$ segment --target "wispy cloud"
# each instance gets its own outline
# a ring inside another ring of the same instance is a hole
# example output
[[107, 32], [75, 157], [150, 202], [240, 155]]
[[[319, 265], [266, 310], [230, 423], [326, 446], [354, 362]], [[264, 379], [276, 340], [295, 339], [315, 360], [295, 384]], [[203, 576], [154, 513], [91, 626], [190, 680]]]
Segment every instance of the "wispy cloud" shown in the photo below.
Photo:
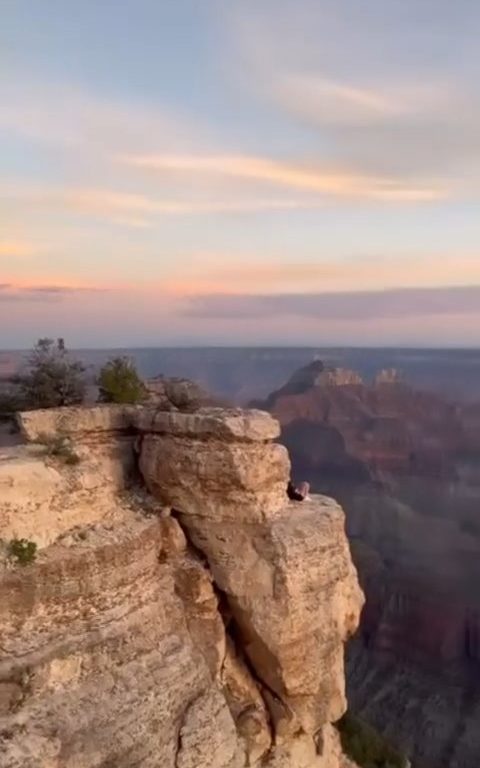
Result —
[[280, 107], [286, 116], [313, 130], [320, 131], [329, 144], [331, 155], [362, 168], [386, 172], [399, 179], [428, 174], [440, 184], [455, 184], [456, 189], [470, 191], [472, 173], [480, 174], [478, 159], [480, 144], [478, 137], [480, 126], [480, 100], [476, 92], [469, 92], [465, 86], [438, 80], [416, 83], [406, 83], [386, 78], [373, 85], [346, 80], [332, 81], [324, 79], [315, 72], [301, 74], [275, 75], [265, 88], [266, 97]]
[[164, 289], [178, 295], [221, 294], [235, 295], [243, 291], [252, 294], [304, 293], [313, 289], [323, 292], [393, 289], [400, 285], [404, 288], [415, 288], [449, 287], [480, 284], [480, 256], [476, 254], [442, 253], [416, 254], [393, 257], [372, 257], [352, 258], [341, 261], [318, 260], [312, 263], [299, 262], [295, 263], [262, 262], [260, 258], [247, 255], [233, 264], [229, 264], [226, 256], [213, 258], [205, 255], [200, 266], [190, 265], [187, 278], [184, 273], [179, 277], [173, 276], [164, 283]]
[[[106, 219], [119, 224], [134, 227], [149, 227], [157, 218], [168, 217], [245, 214], [265, 211], [306, 210], [324, 206], [324, 199], [316, 196], [288, 197], [242, 197], [234, 196], [230, 199], [211, 196], [205, 200], [194, 199], [188, 200], [164, 199], [148, 195], [102, 188], [68, 187], [10, 182], [4, 182], [0, 187], [0, 198], [21, 205], [27, 205], [55, 211], [66, 211], [94, 218]], [[0, 243], [0, 256], [10, 253], [14, 255], [27, 254], [28, 246], [12, 242]]]
[[277, 100], [279, 104], [298, 116], [303, 117], [320, 126], [337, 125], [351, 125], [356, 127], [395, 122], [401, 129], [402, 122], [413, 118], [418, 121], [426, 116], [431, 119], [436, 115], [441, 118], [451, 109], [457, 99], [453, 88], [445, 82], [413, 83], [392, 82], [372, 85], [347, 81], [327, 79], [315, 72], [308, 72], [280, 75], [272, 80], [270, 88], [270, 96]]
[[262, 295], [215, 295], [190, 297], [188, 304], [184, 310], [184, 314], [193, 318], [227, 319], [240, 318], [304, 317], [328, 321], [343, 320], [384, 320], [414, 317], [480, 314], [480, 286], [465, 287], [420, 289], [399, 289], [395, 290], [354, 292]]
[[7, 302], [56, 302], [76, 295], [89, 294], [94, 294], [108, 290], [105, 288], [90, 286], [54, 284], [22, 284], [21, 283], [0, 283], [0, 303]]
[[[225, 14], [228, 45], [224, 61], [232, 63], [231, 49], [236, 50], [240, 65], [229, 64], [245, 90], [275, 109], [280, 123], [298, 129], [300, 142], [305, 134], [333, 159], [367, 172], [392, 174], [404, 179], [427, 176], [454, 183], [457, 188], [478, 194], [480, 174], [480, 101], [478, 89], [478, 59], [475, 32], [480, 20], [479, 8], [467, 0], [454, 7], [439, 1], [436, 15], [417, 16], [413, 2], [393, 3], [372, 0], [366, 5], [350, 0], [344, 2], [304, 0], [300, 3], [246, 0], [240, 4], [231, 4]], [[451, 51], [462, 50], [462, 57], [452, 57]]]
[[233, 179], [260, 182], [276, 187], [295, 189], [333, 197], [387, 201], [419, 202], [437, 200], [446, 197], [450, 190], [440, 183], [418, 182], [404, 183], [394, 178], [369, 176], [352, 172], [335, 172], [325, 171], [312, 164], [291, 163], [278, 161], [267, 157], [240, 155], [153, 155], [132, 155], [123, 157], [123, 162], [135, 167], [161, 172], [178, 172], [229, 177]]
[[86, 90], [79, 87], [29, 78], [29, 80], [13, 77], [0, 80], [0, 101], [2, 108], [0, 115], [0, 128], [31, 139], [78, 152], [84, 149], [110, 154], [114, 149], [144, 146], [156, 146], [160, 143], [175, 147], [189, 145], [203, 133], [198, 121], [194, 132], [191, 120], [174, 113], [168, 108], [101, 97], [91, 90]]

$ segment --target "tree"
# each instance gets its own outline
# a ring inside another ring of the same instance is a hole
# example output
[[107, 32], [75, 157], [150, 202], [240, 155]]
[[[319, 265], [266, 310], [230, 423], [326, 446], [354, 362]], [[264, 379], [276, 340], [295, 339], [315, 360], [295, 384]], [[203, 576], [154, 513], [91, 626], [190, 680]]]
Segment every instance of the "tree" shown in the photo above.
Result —
[[101, 370], [98, 378], [99, 394], [99, 401], [105, 403], [117, 403], [132, 404], [137, 403], [144, 399], [146, 395], [145, 387], [139, 375], [133, 362], [128, 357], [117, 357], [108, 361]]
[[63, 339], [59, 338], [56, 342], [46, 337], [38, 340], [29, 356], [26, 372], [18, 374], [15, 378], [19, 393], [27, 409], [45, 408], [74, 405], [82, 403], [85, 396], [86, 386], [85, 375], [86, 369], [80, 361], [71, 358]]

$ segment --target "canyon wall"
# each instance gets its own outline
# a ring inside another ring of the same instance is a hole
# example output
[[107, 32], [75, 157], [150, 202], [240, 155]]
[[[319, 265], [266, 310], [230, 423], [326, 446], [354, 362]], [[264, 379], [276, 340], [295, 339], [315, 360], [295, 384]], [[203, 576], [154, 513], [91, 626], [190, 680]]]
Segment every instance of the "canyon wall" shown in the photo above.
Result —
[[346, 371], [328, 372], [319, 360], [296, 372], [287, 383], [268, 398], [266, 405], [282, 425], [282, 441], [289, 449], [296, 481], [309, 480], [315, 491], [335, 496], [346, 511], [347, 532], [367, 600], [360, 629], [348, 653], [348, 684], [350, 707], [382, 732], [411, 758], [415, 768], [477, 768], [480, 752], [478, 721], [480, 714], [480, 600], [477, 587], [480, 577], [480, 425], [478, 405], [449, 402], [437, 395], [412, 388], [393, 370], [382, 371], [371, 384], [358, 381]]
[[[320, 495], [304, 506], [287, 502], [285, 492], [290, 469], [287, 451], [275, 442], [280, 429], [274, 419], [262, 412], [203, 409], [195, 413], [164, 412], [152, 409], [107, 406], [89, 409], [64, 409], [34, 412], [19, 417], [26, 444], [0, 450], [0, 764], [5, 768], [240, 768], [263, 765], [272, 768], [342, 768], [347, 765], [333, 724], [346, 709], [342, 645], [357, 626], [363, 600], [345, 536], [343, 512], [334, 501]], [[19, 538], [37, 543], [36, 559], [21, 566], [8, 547]]]

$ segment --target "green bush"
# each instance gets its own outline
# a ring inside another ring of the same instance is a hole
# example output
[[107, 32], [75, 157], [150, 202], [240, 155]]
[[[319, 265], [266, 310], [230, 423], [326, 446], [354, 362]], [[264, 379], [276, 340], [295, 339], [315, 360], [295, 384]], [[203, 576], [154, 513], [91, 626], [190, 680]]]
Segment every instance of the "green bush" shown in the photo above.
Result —
[[354, 716], [347, 712], [336, 725], [339, 731], [343, 750], [347, 756], [361, 768], [405, 768], [408, 764], [407, 758], [395, 749], [373, 728], [359, 718]]
[[105, 366], [101, 369], [98, 379], [99, 393], [99, 401], [105, 403], [113, 403], [134, 404], [142, 401], [146, 395], [145, 387], [139, 375], [133, 362], [129, 359], [125, 357], [116, 357], [107, 362]]
[[36, 557], [37, 546], [35, 542], [22, 538], [20, 539], [14, 539], [10, 541], [8, 548], [8, 553], [10, 557], [16, 560], [18, 564], [23, 566], [33, 562]]
[[59, 339], [55, 342], [51, 339], [44, 338], [38, 340], [29, 357], [26, 371], [19, 374], [13, 379], [18, 388], [20, 398], [28, 409], [47, 408], [79, 404], [83, 402], [86, 390], [85, 369], [82, 363], [71, 358], [65, 346], [63, 339]]

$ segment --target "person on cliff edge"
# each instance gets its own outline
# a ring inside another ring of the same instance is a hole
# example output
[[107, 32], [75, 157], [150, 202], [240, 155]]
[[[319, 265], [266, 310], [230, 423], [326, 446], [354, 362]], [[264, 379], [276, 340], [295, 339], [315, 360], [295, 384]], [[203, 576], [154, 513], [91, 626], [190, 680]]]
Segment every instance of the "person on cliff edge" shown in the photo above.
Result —
[[290, 479], [287, 488], [287, 494], [289, 499], [295, 501], [299, 501], [310, 500], [309, 491], [310, 487], [308, 482], [302, 482], [297, 488]]

